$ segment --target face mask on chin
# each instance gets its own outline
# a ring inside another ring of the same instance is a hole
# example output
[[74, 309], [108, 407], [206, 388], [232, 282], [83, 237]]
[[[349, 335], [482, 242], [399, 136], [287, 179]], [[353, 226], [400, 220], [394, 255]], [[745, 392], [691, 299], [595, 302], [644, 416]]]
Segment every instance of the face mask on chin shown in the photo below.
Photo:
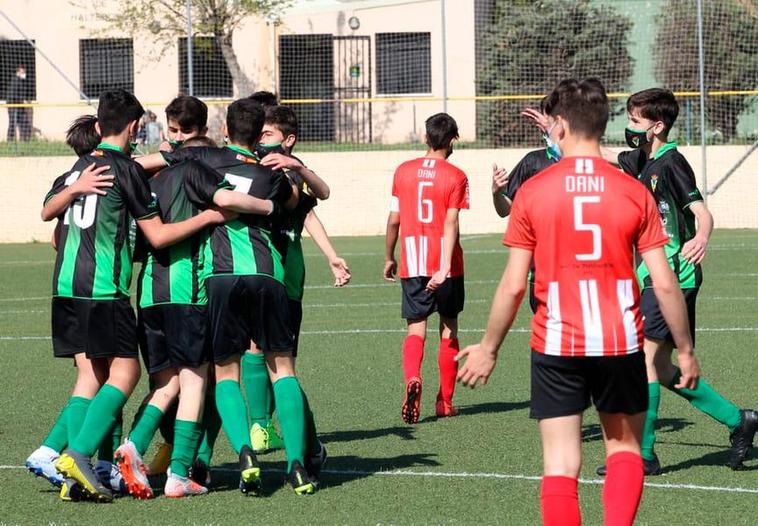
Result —
[[562, 156], [562, 152], [558, 143], [552, 140], [550, 136], [550, 133], [557, 123], [554, 123], [552, 127], [542, 136], [546, 144], [546, 151], [548, 158], [558, 161]]
[[638, 130], [631, 128], [627, 127], [625, 130], [625, 137], [627, 145], [631, 148], [635, 149], [640, 148], [644, 146], [650, 142], [647, 137], [647, 132], [654, 126], [650, 126], [649, 128], [642, 130]]
[[258, 143], [255, 148], [255, 153], [260, 159], [271, 153], [278, 153], [285, 154], [285, 151], [281, 143], [270, 143], [268, 144]]

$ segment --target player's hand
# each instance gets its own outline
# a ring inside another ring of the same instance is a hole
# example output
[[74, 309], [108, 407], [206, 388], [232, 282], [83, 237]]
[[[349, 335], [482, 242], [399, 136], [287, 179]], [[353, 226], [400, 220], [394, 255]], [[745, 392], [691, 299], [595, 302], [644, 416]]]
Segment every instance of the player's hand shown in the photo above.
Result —
[[304, 167], [296, 158], [279, 153], [269, 153], [261, 160], [261, 164], [270, 168], [273, 170], [281, 170], [285, 169], [290, 170], [298, 170]]
[[172, 152], [173, 148], [171, 144], [167, 141], [163, 141], [159, 146], [159, 151], [168, 152]]
[[335, 278], [334, 287], [342, 287], [348, 284], [351, 278], [351, 272], [345, 260], [339, 257], [335, 257], [329, 260], [330, 268]]
[[695, 389], [701, 373], [699, 363], [693, 352], [686, 353], [680, 352], [677, 357], [679, 366], [681, 373], [680, 381], [675, 386], [676, 388], [681, 389], [685, 388], [690, 389]]
[[206, 217], [210, 224], [222, 224], [226, 222], [237, 218], [239, 214], [236, 212], [216, 207], [212, 207], [202, 212]]
[[534, 122], [535, 125], [539, 128], [542, 133], [547, 133], [547, 129], [549, 124], [547, 117], [540, 111], [532, 108], [525, 108], [521, 113], [522, 116]]
[[394, 277], [397, 271], [397, 262], [393, 259], [391, 260], [387, 260], [385, 263], [383, 274], [384, 279], [391, 282], [396, 282]]
[[497, 164], [493, 164], [492, 192], [494, 194], [496, 194], [504, 192], [508, 183], [509, 177], [507, 171], [503, 168], [498, 167]]
[[704, 258], [706, 254], [708, 240], [703, 236], [697, 236], [697, 235], [683, 245], [681, 253], [683, 258], [687, 261], [693, 264], [699, 264]]
[[430, 291], [434, 291], [441, 285], [442, 285], [447, 278], [448, 273], [448, 269], [439, 269], [430, 279], [426, 286], [426, 290]]
[[495, 366], [497, 358], [496, 352], [490, 351], [482, 347], [481, 343], [469, 346], [462, 350], [456, 355], [455, 360], [459, 362], [466, 357], [466, 362], [457, 374], [457, 381], [468, 387], [475, 388], [477, 383], [481, 381], [482, 385], [486, 384]]
[[110, 169], [109, 165], [97, 167], [94, 162], [82, 172], [77, 180], [69, 187], [72, 195], [76, 197], [90, 194], [107, 195], [106, 189], [113, 186], [114, 175], [100, 175]]

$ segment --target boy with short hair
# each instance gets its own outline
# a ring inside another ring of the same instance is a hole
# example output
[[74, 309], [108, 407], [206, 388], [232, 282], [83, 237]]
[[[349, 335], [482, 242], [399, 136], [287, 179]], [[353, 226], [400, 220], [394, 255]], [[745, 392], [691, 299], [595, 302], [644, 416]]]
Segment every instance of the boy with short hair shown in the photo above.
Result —
[[[676, 274], [686, 302], [692, 339], [695, 340], [696, 300], [702, 281], [701, 266], [713, 228], [713, 219], [697, 186], [693, 170], [673, 141], [669, 141], [669, 133], [678, 116], [679, 106], [673, 93], [667, 89], [651, 88], [633, 94], [627, 101], [628, 125], [625, 131], [627, 145], [634, 150], [617, 153], [603, 148], [603, 156], [643, 183], [655, 199], [669, 239], [665, 249], [669, 264]], [[646, 417], [642, 441], [642, 452], [646, 475], [657, 475], [661, 473], [660, 463], [654, 451], [655, 427], [659, 406], [661, 385], [689, 401], [696, 408], [728, 428], [732, 447], [729, 464], [733, 470], [742, 469], [758, 427], [758, 412], [750, 409], [741, 410], [701, 379], [695, 389], [678, 389], [679, 368], [672, 363], [672, 353], [675, 343], [654, 294], [647, 265], [642, 260], [636, 270], [641, 289], [641, 308], [644, 318], [645, 351], [650, 402]], [[606, 470], [602, 466], [597, 473], [604, 474]]]
[[633, 253], [638, 252], [649, 268], [656, 296], [679, 348], [682, 374], [677, 387], [694, 388], [699, 372], [690, 335], [683, 297], [662, 248], [667, 242], [654, 201], [643, 186], [602, 160], [599, 143], [610, 115], [604, 86], [595, 79], [578, 80], [563, 80], [548, 97], [551, 139], [560, 145], [564, 158], [525, 183], [517, 194], [503, 243], [511, 248], [508, 261], [495, 295], [482, 343], [465, 348], [457, 358], [468, 357], [457, 378], [472, 387], [488, 381], [497, 360], [498, 350], [512, 325], [525, 291], [527, 274], [534, 259], [537, 311], [532, 321], [532, 378], [531, 417], [539, 420], [544, 466], [541, 494], [543, 524], [548, 525], [578, 526], [581, 522], [577, 490], [582, 444], [582, 415], [592, 402], [599, 412], [607, 456], [608, 472], [603, 490], [604, 524], [632, 526], [643, 490], [643, 468], [639, 445], [647, 399], [639, 289], [634, 278]]
[[416, 424], [419, 418], [422, 383], [420, 371], [424, 353], [427, 319], [435, 312], [439, 312], [440, 343], [438, 361], [440, 376], [435, 411], [438, 417], [456, 416], [457, 411], [452, 402], [458, 365], [454, 359], [459, 349], [457, 335], [459, 314], [464, 306], [463, 254], [459, 239], [459, 210], [469, 208], [469, 188], [465, 173], [447, 161], [458, 137], [458, 125], [450, 115], [439, 113], [428, 118], [426, 122], [426, 141], [429, 149], [424, 157], [405, 162], [395, 172], [392, 189], [392, 197], [387, 225], [384, 279], [393, 282], [397, 267], [394, 253], [398, 238], [402, 236], [400, 274], [402, 289], [402, 316], [407, 322], [408, 332], [403, 344], [402, 356], [405, 385], [405, 396], [401, 409], [402, 419], [409, 424]]
[[[101, 386], [90, 403], [77, 435], [68, 443], [68, 449], [55, 463], [56, 469], [65, 477], [75, 480], [85, 495], [103, 501], [112, 500], [112, 492], [99, 481], [92, 468], [90, 457], [116, 422], [126, 400], [139, 379], [140, 369], [137, 358], [136, 321], [129, 300], [133, 246], [128, 232], [132, 217], [153, 246], [165, 247], [211, 224], [223, 221], [225, 216], [210, 210], [182, 223], [165, 226], [157, 215], [156, 204], [150, 194], [144, 172], [128, 157], [129, 145], [136, 133], [139, 119], [144, 112], [136, 97], [124, 90], [108, 90], [100, 96], [97, 127], [103, 140], [92, 153], [80, 159], [70, 172], [56, 180], [46, 199], [42, 213], [43, 221], [64, 217], [53, 280], [53, 345], [56, 356], [85, 356], [92, 365], [86, 374], [90, 383]], [[73, 189], [83, 170], [94, 161], [99, 166], [108, 165], [113, 177], [107, 192], [99, 191], [83, 194]]]

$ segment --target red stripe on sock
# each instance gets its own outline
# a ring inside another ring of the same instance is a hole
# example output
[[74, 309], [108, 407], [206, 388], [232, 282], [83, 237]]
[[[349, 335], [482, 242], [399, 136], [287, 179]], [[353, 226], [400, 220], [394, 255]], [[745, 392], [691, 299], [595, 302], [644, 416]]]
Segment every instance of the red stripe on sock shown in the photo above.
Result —
[[452, 339], [442, 338], [440, 342], [438, 358], [438, 362], [440, 378], [440, 386], [437, 399], [451, 404], [455, 388], [458, 364], [455, 360], [455, 356], [459, 353], [459, 343], [458, 339]]
[[420, 370], [424, 354], [424, 339], [416, 335], [408, 335], [403, 342], [402, 356], [403, 368], [405, 382], [407, 383], [410, 378], [416, 377], [421, 378]]
[[541, 497], [543, 524], [547, 526], [581, 526], [581, 519], [577, 490], [578, 484], [577, 479], [563, 476], [544, 476], [542, 480]]
[[608, 457], [606, 461], [607, 469], [603, 491], [604, 519], [605, 526], [629, 526], [633, 524], [642, 495], [644, 477], [643, 460], [639, 454], [630, 452], [619, 452]]

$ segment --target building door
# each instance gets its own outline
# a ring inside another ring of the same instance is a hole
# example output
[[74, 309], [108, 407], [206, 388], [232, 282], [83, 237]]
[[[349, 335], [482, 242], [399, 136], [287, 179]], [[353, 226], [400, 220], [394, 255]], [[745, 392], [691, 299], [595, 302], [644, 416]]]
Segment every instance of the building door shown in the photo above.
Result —
[[342, 143], [372, 143], [372, 108], [370, 102], [359, 102], [355, 99], [369, 99], [371, 95], [371, 44], [369, 36], [333, 36], [335, 68], [334, 85], [336, 141]]

